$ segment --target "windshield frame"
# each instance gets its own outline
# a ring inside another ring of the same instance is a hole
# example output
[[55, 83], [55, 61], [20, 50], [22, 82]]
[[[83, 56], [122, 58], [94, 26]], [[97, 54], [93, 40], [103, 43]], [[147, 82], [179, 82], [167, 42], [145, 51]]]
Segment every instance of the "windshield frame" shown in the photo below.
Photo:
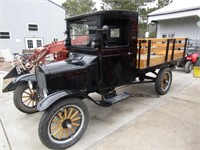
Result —
[[[70, 46], [72, 49], [85, 50], [93, 51], [94, 50], [91, 45], [93, 40], [95, 36], [98, 36], [98, 20], [96, 15], [92, 15], [94, 16], [89, 16], [77, 18], [70, 20], [72, 19], [67, 20], [67, 35], [68, 39], [70, 42], [71, 43]], [[74, 25], [75, 28], [75, 25], [81, 25], [82, 23], [83, 27], [85, 25], [89, 26], [88, 27], [87, 31], [83, 31], [87, 33], [88, 34], [83, 35], [73, 35], [72, 32], [72, 28], [70, 28]], [[82, 37], [84, 36], [88, 36], [88, 39], [84, 39], [83, 37], [83, 40], [88, 40], [83, 42], [82, 44], [74, 44], [74, 41], [72, 41], [76, 39], [72, 39], [73, 37], [74, 36], [78, 36]]]

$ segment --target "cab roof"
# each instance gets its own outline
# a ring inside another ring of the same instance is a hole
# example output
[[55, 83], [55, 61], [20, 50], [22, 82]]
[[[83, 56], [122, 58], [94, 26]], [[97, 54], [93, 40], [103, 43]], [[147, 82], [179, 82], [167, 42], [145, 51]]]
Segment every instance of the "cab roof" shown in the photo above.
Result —
[[117, 15], [121, 15], [134, 16], [139, 14], [136, 12], [131, 11], [127, 10], [106, 10], [104, 11], [98, 11], [96, 12], [83, 14], [74, 16], [67, 18], [65, 19], [68, 20], [72, 20], [81, 18], [86, 17], [98, 15], [105, 15], [103, 14], [107, 15], [110, 14], [115, 15], [119, 16]]

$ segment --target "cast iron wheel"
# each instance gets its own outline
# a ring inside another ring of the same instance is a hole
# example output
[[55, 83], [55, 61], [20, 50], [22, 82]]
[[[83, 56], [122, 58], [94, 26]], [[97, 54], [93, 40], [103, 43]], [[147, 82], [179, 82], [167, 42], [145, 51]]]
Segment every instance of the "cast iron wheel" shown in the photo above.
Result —
[[30, 90], [28, 86], [28, 83], [26, 82], [24, 82], [17, 86], [17, 87], [14, 92], [14, 96], [13, 98], [14, 104], [18, 110], [20, 110], [22, 112], [27, 113], [29, 114], [34, 113], [38, 111], [37, 109], [37, 105], [39, 101], [39, 99], [36, 89], [34, 89]]
[[158, 94], [163, 95], [167, 93], [171, 85], [172, 79], [172, 73], [170, 68], [164, 68], [160, 70], [156, 78], [155, 85], [155, 89]]
[[185, 71], [186, 73], [190, 73], [193, 67], [193, 65], [191, 61], [187, 61], [185, 65]]
[[73, 145], [81, 138], [85, 131], [87, 127], [89, 119], [89, 114], [88, 109], [84, 103], [79, 99], [64, 99], [62, 100], [57, 102], [50, 106], [44, 113], [40, 121], [39, 125], [38, 132], [40, 139], [44, 145], [51, 149], [64, 149]]

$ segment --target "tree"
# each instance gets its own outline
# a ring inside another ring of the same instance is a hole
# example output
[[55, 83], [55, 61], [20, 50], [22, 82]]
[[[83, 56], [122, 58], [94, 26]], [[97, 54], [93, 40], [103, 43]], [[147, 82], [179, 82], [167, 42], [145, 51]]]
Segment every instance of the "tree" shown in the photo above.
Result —
[[155, 9], [159, 9], [165, 6], [166, 6], [172, 2], [172, 0], [158, 0], [157, 4], [157, 8]]
[[68, 16], [72, 16], [85, 13], [94, 12], [98, 10], [95, 7], [95, 2], [94, 2], [91, 0], [65, 0], [67, 1], [62, 4], [62, 5], [65, 9], [66, 7], [67, 13]]
[[104, 10], [119, 9], [130, 10], [135, 11], [139, 13], [139, 37], [144, 37], [145, 32], [147, 27], [147, 17], [148, 13], [149, 13], [156, 10], [161, 8], [167, 5], [173, 1], [171, 0], [157, 0], [157, 5], [157, 6], [153, 8], [149, 8], [148, 5], [149, 4], [155, 2], [156, 0], [102, 0], [103, 3], [102, 4], [101, 9]]

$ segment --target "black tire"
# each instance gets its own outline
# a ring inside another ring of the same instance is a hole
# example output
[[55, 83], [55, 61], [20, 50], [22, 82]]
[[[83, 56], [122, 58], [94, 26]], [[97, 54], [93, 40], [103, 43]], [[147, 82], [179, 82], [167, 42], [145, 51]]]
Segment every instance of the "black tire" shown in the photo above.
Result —
[[29, 114], [34, 113], [38, 111], [37, 109], [37, 105], [39, 100], [36, 89], [30, 90], [29, 91], [28, 83], [26, 82], [24, 82], [17, 86], [17, 87], [14, 92], [14, 94], [13, 98], [14, 104], [18, 110], [20, 110], [22, 112], [27, 113]]
[[157, 93], [157, 94], [162, 95], [166, 94], [169, 90], [172, 82], [172, 73], [170, 68], [164, 68], [160, 70], [156, 78], [155, 85], [155, 89]]
[[200, 66], [200, 58], [198, 57], [196, 61], [195, 66]]
[[186, 73], [190, 73], [193, 68], [193, 65], [191, 61], [187, 61], [185, 65], [185, 71]]
[[47, 147], [51, 149], [64, 149], [69, 147], [75, 144], [82, 136], [87, 128], [87, 127], [89, 120], [89, 114], [88, 109], [84, 103], [79, 99], [64, 99], [55, 103], [48, 108], [44, 113], [40, 121], [38, 131], [39, 136], [42, 143]]

